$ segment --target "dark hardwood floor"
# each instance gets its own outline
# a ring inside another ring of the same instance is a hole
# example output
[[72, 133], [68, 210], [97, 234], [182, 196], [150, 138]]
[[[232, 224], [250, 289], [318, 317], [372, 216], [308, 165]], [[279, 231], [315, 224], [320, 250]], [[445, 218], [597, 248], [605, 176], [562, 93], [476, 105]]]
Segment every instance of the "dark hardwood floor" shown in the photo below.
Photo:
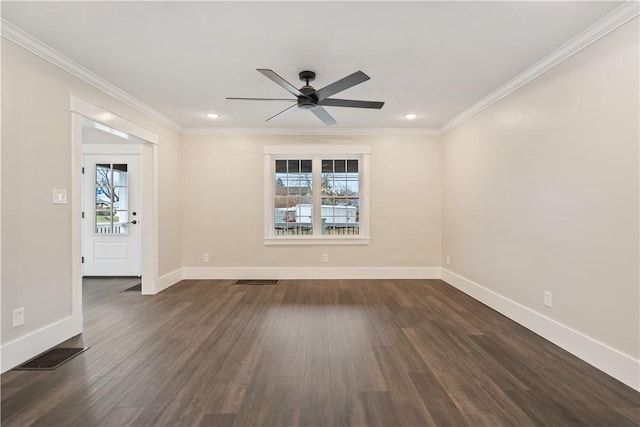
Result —
[[139, 292], [119, 292], [135, 283], [110, 279], [91, 279], [84, 282], [85, 333], [65, 344], [91, 346], [87, 351], [54, 371], [11, 371], [2, 375], [2, 426], [370, 426], [640, 426], [640, 394], [438, 280], [380, 280], [282, 281], [276, 286], [237, 286], [231, 281], [184, 281], [155, 296], [141, 296]]

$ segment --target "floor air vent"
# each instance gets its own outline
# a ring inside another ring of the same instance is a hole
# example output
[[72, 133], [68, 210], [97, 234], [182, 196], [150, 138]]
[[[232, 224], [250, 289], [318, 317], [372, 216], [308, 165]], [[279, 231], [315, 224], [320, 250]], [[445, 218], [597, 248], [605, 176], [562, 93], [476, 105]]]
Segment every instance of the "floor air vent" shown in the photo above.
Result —
[[88, 349], [88, 348], [54, 348], [15, 368], [15, 370], [50, 370], [54, 369]]
[[265, 280], [252, 279], [248, 280], [239, 280], [235, 282], [235, 285], [277, 285], [279, 281], [275, 280]]

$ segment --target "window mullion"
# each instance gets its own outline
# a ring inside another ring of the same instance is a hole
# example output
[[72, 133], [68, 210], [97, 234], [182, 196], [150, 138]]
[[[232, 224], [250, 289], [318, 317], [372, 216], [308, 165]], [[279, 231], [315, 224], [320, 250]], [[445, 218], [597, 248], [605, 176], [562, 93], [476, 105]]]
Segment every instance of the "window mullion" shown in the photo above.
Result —
[[313, 236], [318, 236], [322, 235], [321, 205], [321, 191], [322, 169], [321, 160], [318, 156], [314, 156], [312, 160], [312, 169], [313, 201], [312, 213], [313, 231]]

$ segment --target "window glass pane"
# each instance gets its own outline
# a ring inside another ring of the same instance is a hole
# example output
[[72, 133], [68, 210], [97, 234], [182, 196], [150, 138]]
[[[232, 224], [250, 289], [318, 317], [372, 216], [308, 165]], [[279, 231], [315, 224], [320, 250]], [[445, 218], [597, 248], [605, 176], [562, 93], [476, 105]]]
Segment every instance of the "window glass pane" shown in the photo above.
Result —
[[346, 160], [335, 160], [334, 162], [335, 172], [338, 173], [342, 173], [346, 172]]
[[358, 180], [353, 180], [349, 179], [346, 183], [346, 189], [345, 193], [350, 196], [357, 196], [359, 193], [359, 184]]
[[276, 169], [276, 173], [278, 174], [287, 172], [287, 165], [286, 160], [276, 160], [275, 163]]
[[301, 160], [301, 172], [304, 173], [311, 173], [312, 171], [312, 161], [310, 160]]
[[285, 184], [287, 177], [285, 173], [280, 174], [276, 172], [275, 183], [275, 195], [278, 196], [282, 196], [287, 194], [287, 188]]
[[300, 161], [298, 160], [288, 160], [288, 172], [291, 173], [300, 172]]
[[327, 196], [333, 194], [334, 184], [334, 174], [332, 173], [323, 173], [321, 179], [321, 193], [323, 196]]
[[322, 160], [322, 172], [325, 173], [333, 172], [333, 161], [331, 160]]
[[347, 160], [347, 172], [352, 173], [357, 173], [358, 171], [358, 160], [356, 159], [350, 159], [352, 160]]

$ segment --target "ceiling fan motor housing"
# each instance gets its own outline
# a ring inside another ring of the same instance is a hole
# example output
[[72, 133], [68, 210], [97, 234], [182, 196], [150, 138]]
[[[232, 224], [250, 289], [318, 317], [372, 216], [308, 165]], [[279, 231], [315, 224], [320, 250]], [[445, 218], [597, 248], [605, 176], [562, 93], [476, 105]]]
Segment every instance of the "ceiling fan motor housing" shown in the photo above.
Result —
[[316, 108], [318, 103], [318, 98], [315, 94], [315, 89], [308, 85], [306, 85], [300, 88], [300, 92], [306, 96], [299, 96], [297, 99], [298, 107], [302, 109], [310, 110]]

